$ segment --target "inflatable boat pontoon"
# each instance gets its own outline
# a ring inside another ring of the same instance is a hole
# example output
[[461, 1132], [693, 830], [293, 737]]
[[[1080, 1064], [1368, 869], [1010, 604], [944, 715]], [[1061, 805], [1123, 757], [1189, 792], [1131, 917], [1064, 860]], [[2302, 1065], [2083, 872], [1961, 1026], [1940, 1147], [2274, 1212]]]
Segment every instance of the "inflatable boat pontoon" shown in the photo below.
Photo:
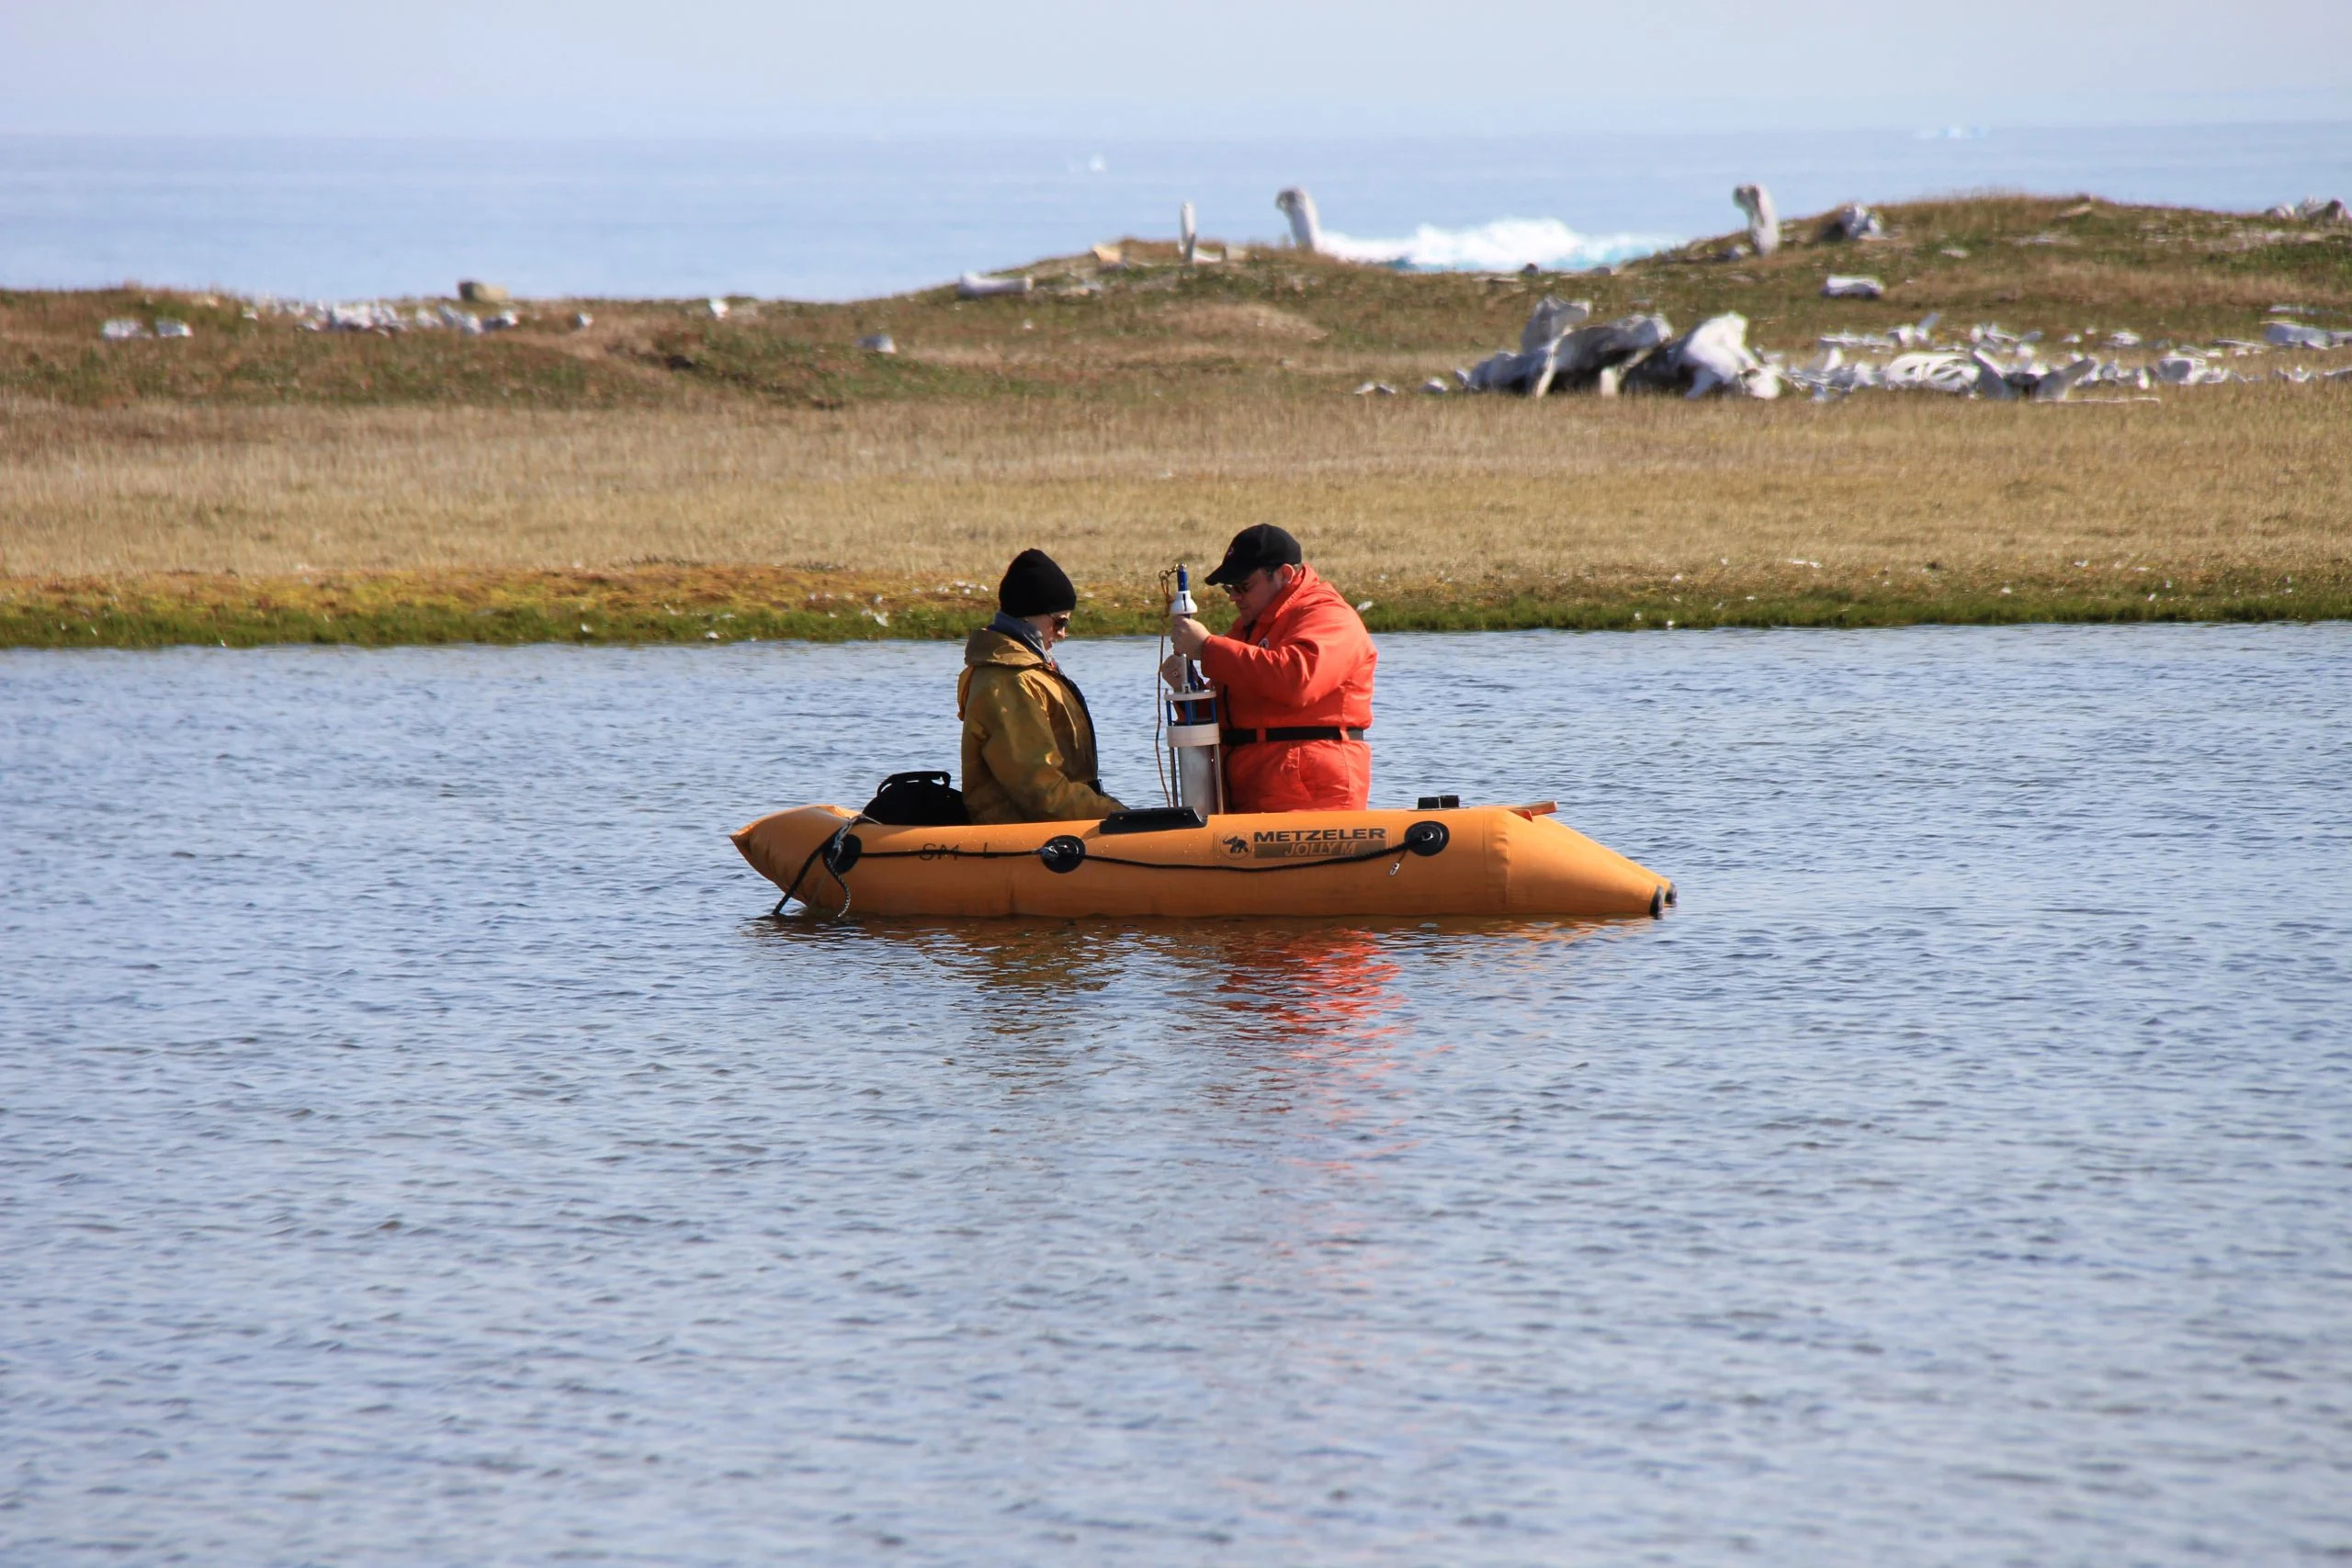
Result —
[[1398, 916], [1438, 915], [1659, 916], [1676, 897], [1670, 881], [1552, 819], [1544, 805], [1199, 817], [1185, 809], [1133, 811], [1097, 821], [944, 827], [886, 826], [835, 806], [806, 806], [761, 818], [731, 837], [748, 863], [793, 899], [822, 911], [922, 916]]

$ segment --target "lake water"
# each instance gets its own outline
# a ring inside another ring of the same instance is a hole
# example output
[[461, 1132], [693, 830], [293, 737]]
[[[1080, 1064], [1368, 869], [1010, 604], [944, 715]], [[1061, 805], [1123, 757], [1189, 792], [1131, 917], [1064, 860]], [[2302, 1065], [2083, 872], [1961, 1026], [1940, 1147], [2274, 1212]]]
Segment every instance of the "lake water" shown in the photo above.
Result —
[[524, 140], [0, 136], [0, 288], [95, 287], [123, 281], [329, 298], [449, 293], [461, 276], [503, 280], [526, 296], [674, 297], [725, 292], [831, 299], [867, 297], [950, 281], [961, 271], [1015, 265], [1127, 234], [1172, 237], [1180, 201], [1194, 202], [1204, 234], [1239, 241], [1283, 233], [1273, 194], [1301, 183], [1316, 195], [1326, 228], [1371, 253], [1472, 267], [1583, 266], [1745, 223], [1728, 198], [1734, 185], [1762, 180], [1788, 215], [1994, 186], [2251, 210], [2312, 194], [2352, 197], [2352, 127], [2334, 123], [2135, 128], [1960, 128], [1685, 135], [1345, 136], [804, 135], [757, 140]]
[[[1385, 637], [1374, 797], [1559, 798], [1565, 818], [1676, 879], [1682, 906], [1662, 922], [899, 924], [781, 918], [722, 834], [774, 806], [859, 799], [886, 770], [953, 760], [952, 646], [0, 653], [0, 1562], [463, 1563], [2286, 1563], [2352, 1553], [2352, 626]], [[1148, 643], [1071, 645], [1106, 738], [1111, 785], [1147, 794]]]

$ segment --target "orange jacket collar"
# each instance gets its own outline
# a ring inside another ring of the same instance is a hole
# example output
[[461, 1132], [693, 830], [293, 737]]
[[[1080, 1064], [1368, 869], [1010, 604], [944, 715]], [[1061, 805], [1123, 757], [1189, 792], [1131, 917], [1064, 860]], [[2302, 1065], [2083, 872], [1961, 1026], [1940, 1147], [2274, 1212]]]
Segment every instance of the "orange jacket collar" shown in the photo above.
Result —
[[1246, 641], [1261, 622], [1270, 621], [1278, 615], [1283, 607], [1310, 583], [1319, 580], [1311, 566], [1300, 562], [1292, 581], [1253, 618], [1247, 623], [1238, 623], [1227, 635]]

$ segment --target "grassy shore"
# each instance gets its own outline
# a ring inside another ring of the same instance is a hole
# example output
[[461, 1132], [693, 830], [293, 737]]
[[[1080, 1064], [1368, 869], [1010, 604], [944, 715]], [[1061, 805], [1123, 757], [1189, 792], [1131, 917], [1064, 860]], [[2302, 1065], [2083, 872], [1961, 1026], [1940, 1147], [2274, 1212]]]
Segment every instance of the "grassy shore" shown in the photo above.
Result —
[[[993, 610], [992, 595], [975, 584], [762, 569], [668, 567], [620, 572], [399, 572], [249, 579], [194, 574], [66, 580], [0, 589], [0, 646], [73, 648], [305, 643], [366, 645], [570, 641], [577, 644], [962, 637]], [[2041, 574], [1928, 568], [1876, 574], [1790, 564], [1677, 574], [1594, 574], [1507, 582], [1398, 581], [1359, 602], [1373, 630], [1475, 630], [1544, 627], [1591, 630], [1665, 630], [1722, 626], [1861, 626], [1949, 623], [2254, 621], [2352, 617], [2352, 570], [2300, 576], [2244, 569], [2175, 573], [2118, 561]], [[1164, 625], [1164, 598], [1130, 587], [1084, 594], [1077, 635], [1149, 634]], [[1221, 629], [1230, 612], [1209, 605], [1205, 618]]]
[[[1013, 550], [1042, 544], [1088, 589], [1087, 624], [1106, 631], [1148, 627], [1159, 569], [1205, 559], [1243, 523], [1283, 521], [1377, 626], [1803, 625], [2336, 616], [2352, 612], [2352, 382], [2164, 389], [2158, 401], [2033, 407], [1879, 392], [1826, 405], [1350, 396], [1366, 379], [1408, 388], [1507, 343], [1540, 293], [1593, 299], [1598, 314], [1655, 307], [1683, 326], [1722, 308], [1748, 314], [1758, 345], [1805, 355], [1822, 332], [1882, 329], [1928, 311], [2061, 337], [2128, 328], [2154, 343], [2256, 337], [2272, 305], [2352, 328], [2352, 231], [2223, 215], [2022, 197], [1890, 209], [1895, 240], [1861, 246], [1798, 240], [1775, 258], [1724, 261], [1717, 240], [1599, 277], [1415, 276], [1272, 251], [1240, 265], [1182, 270], [1148, 245], [1114, 272], [1084, 259], [1038, 265], [1039, 294], [960, 302], [947, 290], [838, 307], [742, 301], [722, 321], [689, 302], [529, 302], [521, 327], [487, 336], [317, 333], [233, 302], [153, 293], [0, 294], [0, 644], [142, 647], [172, 642], [630, 640], [959, 635]], [[119, 315], [188, 320], [192, 339], [100, 344], [97, 323]], [[1825, 271], [1871, 271], [1891, 285], [1883, 303], [1819, 299]], [[2341, 351], [2251, 356], [2240, 368], [2352, 364]], [[854, 338], [879, 330], [898, 338], [898, 356], [862, 354]]]

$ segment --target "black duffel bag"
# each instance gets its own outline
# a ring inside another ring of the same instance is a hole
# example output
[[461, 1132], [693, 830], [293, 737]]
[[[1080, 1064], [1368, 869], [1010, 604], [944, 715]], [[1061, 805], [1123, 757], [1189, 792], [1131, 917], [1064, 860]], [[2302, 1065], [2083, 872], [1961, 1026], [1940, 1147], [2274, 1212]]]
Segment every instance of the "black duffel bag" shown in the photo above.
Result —
[[894, 773], [885, 780], [874, 798], [863, 809], [863, 816], [883, 825], [936, 827], [969, 825], [962, 792], [952, 785], [949, 773], [943, 771], [922, 771]]

